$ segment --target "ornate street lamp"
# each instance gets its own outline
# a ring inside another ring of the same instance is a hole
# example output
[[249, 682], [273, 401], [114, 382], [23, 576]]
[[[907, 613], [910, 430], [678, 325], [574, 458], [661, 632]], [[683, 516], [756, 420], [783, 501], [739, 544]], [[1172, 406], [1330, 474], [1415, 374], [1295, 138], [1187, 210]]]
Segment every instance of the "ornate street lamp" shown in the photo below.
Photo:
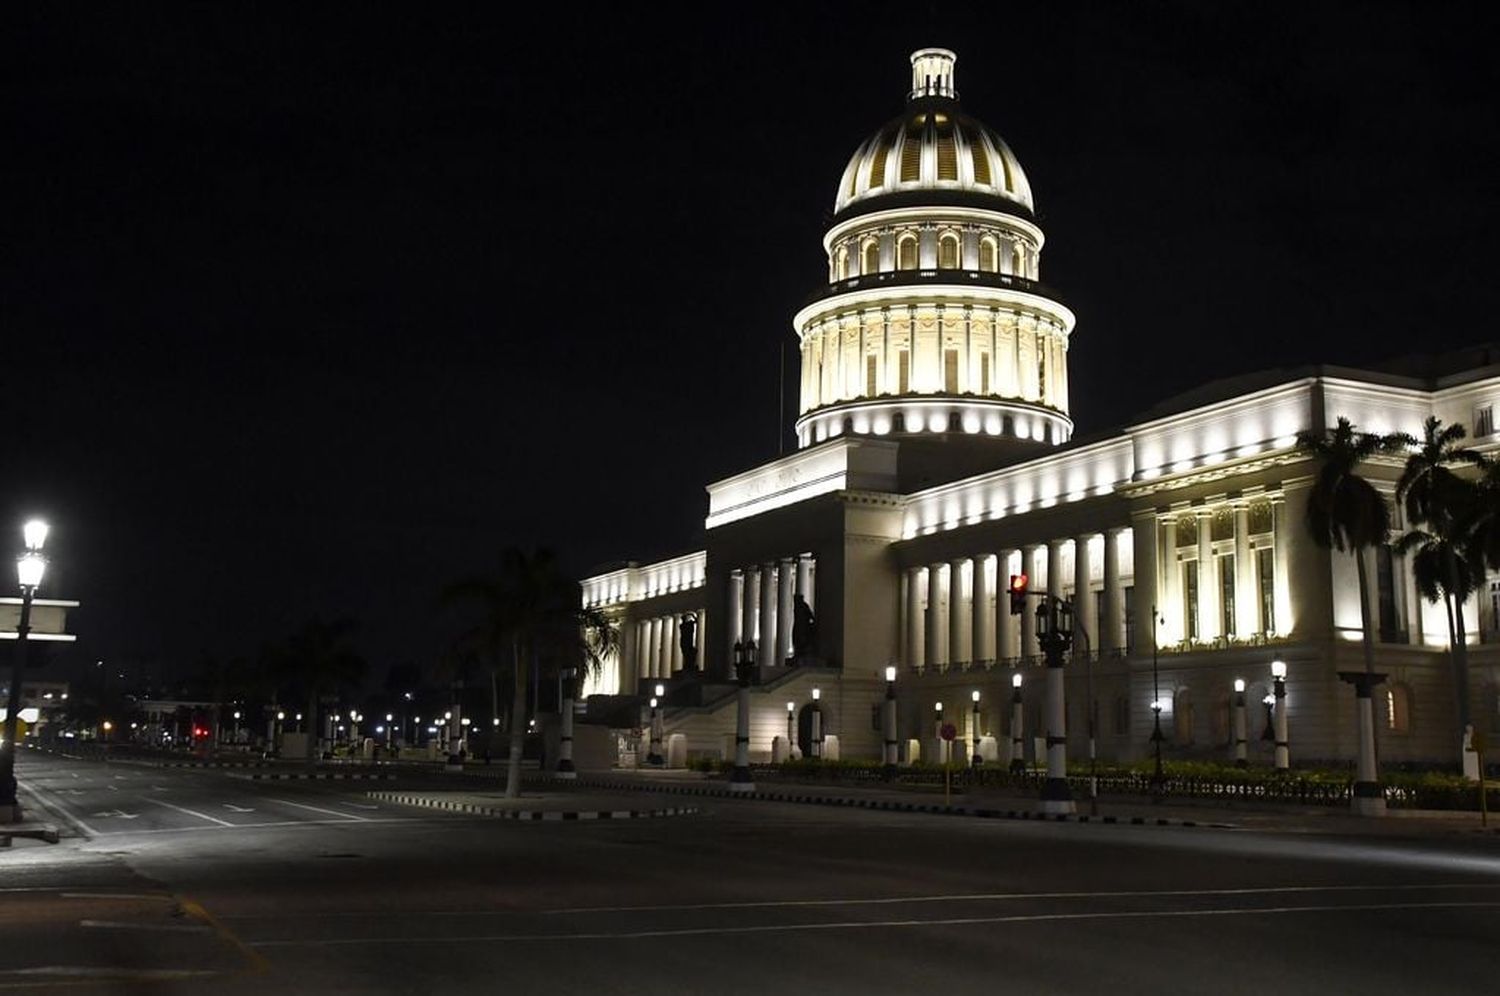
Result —
[[787, 759], [792, 759], [793, 751], [797, 749], [796, 734], [795, 703], [789, 700], [786, 704], [787, 712]]
[[15, 764], [18, 741], [18, 722], [22, 699], [22, 682], [26, 661], [27, 638], [30, 631], [31, 613], [35, 593], [43, 578], [47, 563], [41, 552], [48, 532], [48, 525], [41, 520], [30, 520], [22, 527], [26, 551], [17, 559], [17, 574], [22, 596], [22, 603], [17, 632], [17, 644], [13, 655], [3, 741], [0, 745], [0, 820], [19, 818]]
[[813, 758], [821, 760], [823, 756], [823, 739], [822, 716], [820, 703], [821, 691], [817, 686], [811, 689], [811, 716], [810, 747]]
[[1151, 707], [1153, 714], [1153, 730], [1150, 740], [1154, 748], [1154, 767], [1151, 783], [1153, 801], [1160, 802], [1164, 788], [1164, 778], [1162, 758], [1162, 744], [1164, 740], [1160, 719], [1162, 708], [1159, 686], [1159, 642], [1158, 629], [1164, 618], [1157, 612], [1157, 607], [1153, 604], [1151, 611], [1153, 625], [1152, 636], [1153, 694]]
[[887, 781], [894, 779], [899, 761], [897, 734], [897, 708], [895, 682], [897, 670], [895, 666], [887, 666], [885, 670], [886, 690], [883, 712], [884, 742], [884, 775]]
[[1023, 676], [1019, 670], [1012, 673], [1011, 681], [1013, 689], [1012, 696], [1011, 743], [1011, 755], [1009, 767], [1012, 774], [1025, 774], [1024, 741], [1024, 715], [1022, 689]]
[[971, 692], [972, 707], [971, 720], [971, 766], [977, 770], [982, 764], [983, 758], [980, 749], [981, 722], [980, 707], [981, 692], [976, 689]]
[[1271, 670], [1273, 681], [1274, 717], [1274, 765], [1276, 769], [1284, 771], [1289, 769], [1288, 719], [1286, 705], [1286, 686], [1287, 664], [1280, 659], [1271, 661]]
[[1247, 685], [1243, 679], [1235, 679], [1233, 687], [1235, 692], [1233, 726], [1235, 749], [1235, 765], [1239, 767], [1247, 767], [1247, 727], [1245, 690]]
[[730, 780], [731, 793], [742, 794], [753, 793], [755, 789], [748, 762], [750, 715], [750, 681], [755, 661], [742, 644], [736, 644], [735, 665], [737, 683], [736, 698], [737, 707], [734, 764]]

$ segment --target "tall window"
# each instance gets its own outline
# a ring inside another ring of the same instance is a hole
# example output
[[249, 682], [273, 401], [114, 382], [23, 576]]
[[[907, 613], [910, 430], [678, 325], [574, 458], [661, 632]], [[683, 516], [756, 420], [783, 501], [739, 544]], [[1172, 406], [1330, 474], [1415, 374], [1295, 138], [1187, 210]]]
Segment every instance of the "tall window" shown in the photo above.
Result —
[[947, 393], [954, 394], [958, 393], [959, 389], [958, 377], [959, 369], [958, 361], [959, 355], [957, 350], [944, 350], [944, 388]]
[[986, 352], [980, 352], [980, 394], [990, 394], [990, 375], [989, 354]]
[[979, 251], [979, 263], [981, 271], [994, 272], [997, 268], [997, 247], [994, 239], [987, 237], [980, 240]]
[[877, 359], [874, 355], [866, 356], [866, 389], [865, 394], [872, 397], [877, 394]]
[[1399, 683], [1388, 686], [1385, 693], [1385, 716], [1387, 729], [1394, 733], [1407, 733], [1410, 729], [1410, 709], [1411, 699], [1409, 687]]
[[1199, 566], [1197, 561], [1188, 561], [1183, 564], [1184, 619], [1186, 623], [1185, 636], [1192, 641], [1199, 638], [1198, 598]]
[[939, 241], [939, 259], [938, 264], [940, 268], [955, 269], [959, 267], [959, 240], [957, 235], [949, 233], [943, 235]]
[[1023, 251], [1019, 245], [1012, 246], [1011, 263], [1011, 272], [1016, 275], [1021, 276], [1025, 276], [1024, 258]]
[[1265, 633], [1271, 633], [1277, 631], [1275, 610], [1274, 551], [1268, 546], [1256, 551], [1257, 582], [1259, 595], [1261, 631]]
[[908, 351], [903, 350], [898, 353], [898, 393], [903, 394], [909, 393], [910, 355]]
[[1037, 360], [1038, 393], [1045, 396], [1047, 383], [1046, 340], [1039, 337], [1036, 344]]
[[840, 246], [836, 253], [835, 274], [835, 280], [846, 280], [848, 267], [848, 252], [847, 247]]
[[1236, 614], [1235, 595], [1236, 560], [1233, 553], [1216, 558], [1219, 575], [1221, 618], [1221, 632], [1227, 636], [1236, 636], [1235, 619]]
[[1394, 567], [1391, 547], [1387, 544], [1376, 548], [1376, 572], [1379, 637], [1382, 642], [1391, 643], [1400, 642], [1395, 596]]
[[1488, 436], [1494, 433], [1493, 405], [1483, 405], [1475, 408], [1473, 436], [1478, 437]]
[[905, 270], [912, 270], [917, 268], [918, 246], [917, 239], [914, 235], [906, 234], [901, 237], [898, 243], [898, 269]]
[[862, 251], [862, 274], [873, 274], [879, 270], [879, 242], [872, 239], [865, 242]]

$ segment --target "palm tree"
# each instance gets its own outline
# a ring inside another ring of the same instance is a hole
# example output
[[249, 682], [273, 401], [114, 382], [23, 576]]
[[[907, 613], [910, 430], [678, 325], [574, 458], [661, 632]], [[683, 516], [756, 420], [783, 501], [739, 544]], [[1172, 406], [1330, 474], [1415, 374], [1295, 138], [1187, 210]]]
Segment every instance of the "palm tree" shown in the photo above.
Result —
[[1439, 418], [1429, 417], [1424, 423], [1422, 440], [1403, 439], [1412, 448], [1397, 484], [1397, 498], [1403, 505], [1412, 528], [1397, 547], [1403, 553], [1412, 553], [1412, 568], [1419, 592], [1430, 601], [1444, 600], [1447, 618], [1460, 733], [1470, 722], [1466, 633], [1462, 607], [1483, 580], [1482, 542], [1474, 542], [1480, 519], [1479, 489], [1472, 481], [1456, 472], [1458, 468], [1483, 466], [1482, 455], [1461, 445], [1467, 434], [1463, 424], [1443, 425]]
[[472, 579], [453, 585], [444, 593], [444, 601], [471, 604], [480, 614], [471, 634], [485, 650], [494, 667], [508, 667], [514, 678], [506, 798], [519, 796], [521, 761], [526, 730], [526, 701], [530, 668], [544, 664], [559, 669], [574, 668], [585, 674], [597, 672], [604, 658], [614, 650], [618, 631], [599, 611], [582, 607], [578, 583], [563, 575], [551, 550], [526, 551], [512, 547], [503, 552], [499, 573], [492, 577]]
[[1384, 499], [1372, 484], [1358, 473], [1361, 465], [1375, 456], [1392, 452], [1402, 443], [1404, 437], [1358, 432], [1347, 418], [1340, 417], [1333, 429], [1303, 430], [1297, 434], [1297, 449], [1320, 463], [1306, 509], [1306, 524], [1317, 547], [1354, 553], [1357, 570], [1362, 629], [1362, 640], [1366, 673], [1373, 672], [1373, 636], [1369, 611], [1368, 584], [1364, 550], [1384, 544], [1390, 531], [1390, 511]]
[[281, 668], [286, 678], [300, 684], [307, 697], [307, 763], [314, 764], [317, 758], [318, 703], [323, 695], [357, 683], [363, 675], [366, 663], [354, 651], [348, 641], [355, 627], [352, 620], [342, 618], [331, 622], [313, 618], [286, 640], [280, 649]]

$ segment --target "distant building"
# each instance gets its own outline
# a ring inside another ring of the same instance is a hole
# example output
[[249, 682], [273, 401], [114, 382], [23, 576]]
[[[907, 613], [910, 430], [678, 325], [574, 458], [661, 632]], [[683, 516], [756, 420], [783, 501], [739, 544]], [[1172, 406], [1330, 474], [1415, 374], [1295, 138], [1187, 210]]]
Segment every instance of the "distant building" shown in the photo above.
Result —
[[[1075, 316], [1039, 276], [1044, 240], [1023, 168], [999, 136], [959, 107], [952, 52], [927, 48], [912, 55], [913, 81], [905, 110], [859, 146], [839, 179], [826, 238], [829, 276], [792, 319], [802, 347], [797, 453], [708, 485], [706, 549], [587, 578], [583, 598], [622, 624], [624, 649], [589, 687], [591, 711], [629, 734], [656, 682], [666, 685], [665, 736], [681, 735], [679, 756], [721, 754], [734, 734], [733, 645], [753, 639], [759, 663], [751, 732], [751, 757], [766, 759], [791, 720], [805, 742], [813, 688], [820, 688], [824, 730], [837, 736], [842, 756], [878, 758], [882, 737], [875, 707], [884, 692], [883, 669], [897, 665], [903, 755], [933, 752], [935, 707], [1000, 761], [1010, 752], [1012, 674], [1022, 674], [1025, 759], [1044, 730], [1040, 657], [1032, 612], [1012, 616], [1006, 590], [1011, 575], [1027, 575], [1031, 589], [1071, 600], [1082, 633], [1067, 669], [1067, 741], [1073, 759], [1085, 753], [1089, 688], [1096, 704], [1101, 758], [1145, 757], [1157, 700], [1170, 757], [1229, 758], [1233, 681], [1247, 682], [1252, 760], [1270, 756], [1261, 739], [1272, 659], [1286, 661], [1291, 754], [1296, 759], [1351, 759], [1356, 752], [1353, 696], [1335, 672], [1363, 669], [1355, 560], [1315, 548], [1302, 524], [1314, 467], [1292, 450], [1296, 431], [1347, 417], [1362, 431], [1419, 433], [1427, 415], [1466, 425], [1479, 450], [1497, 449], [1493, 410], [1500, 397], [1500, 354], [1481, 350], [1378, 371], [1312, 366], [1217, 381], [1161, 404], [1138, 421], [1093, 439], [1074, 439], [1067, 368]], [[1391, 676], [1376, 700], [1383, 761], [1454, 761], [1458, 743], [1444, 606], [1419, 599], [1408, 562], [1385, 547], [1367, 558], [1378, 668]], [[1500, 727], [1500, 580], [1467, 604], [1474, 724]], [[801, 595], [816, 615], [817, 648], [793, 662], [794, 599]], [[685, 671], [680, 626], [691, 611], [699, 673]], [[1400, 462], [1380, 460], [1366, 472], [1390, 496]], [[1215, 350], [1179, 359], [1209, 369]], [[1159, 647], [1159, 691], [1153, 688], [1153, 644]]]

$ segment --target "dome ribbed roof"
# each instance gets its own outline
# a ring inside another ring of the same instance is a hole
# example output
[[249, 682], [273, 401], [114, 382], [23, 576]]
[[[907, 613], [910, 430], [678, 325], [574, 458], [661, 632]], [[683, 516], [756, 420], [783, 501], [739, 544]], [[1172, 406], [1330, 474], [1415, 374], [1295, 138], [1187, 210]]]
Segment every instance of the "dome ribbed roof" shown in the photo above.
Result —
[[912, 55], [913, 85], [906, 111], [883, 126], [856, 150], [841, 178], [835, 201], [835, 213], [872, 198], [915, 191], [946, 191], [995, 196], [1034, 212], [1030, 186], [1017, 159], [997, 133], [960, 109], [953, 83], [954, 53], [940, 49], [924, 49]]

